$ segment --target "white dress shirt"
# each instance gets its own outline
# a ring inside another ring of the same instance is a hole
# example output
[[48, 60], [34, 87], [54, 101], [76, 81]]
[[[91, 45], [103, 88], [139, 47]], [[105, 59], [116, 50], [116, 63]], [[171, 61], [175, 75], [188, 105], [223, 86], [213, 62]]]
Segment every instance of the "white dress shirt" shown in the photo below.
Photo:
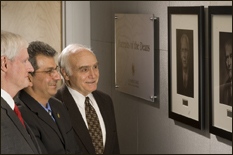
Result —
[[97, 114], [100, 124], [102, 132], [103, 140], [103, 146], [105, 146], [106, 138], [106, 131], [105, 126], [102, 115], [101, 114], [98, 106], [95, 99], [94, 98], [93, 94], [91, 93], [86, 96], [83, 96], [82, 94], [66, 85], [69, 91], [74, 99], [79, 110], [85, 123], [88, 129], [87, 119], [86, 121], [85, 106], [85, 101], [86, 97], [89, 97], [90, 101], [90, 103], [94, 108]]
[[8, 104], [11, 108], [13, 110], [14, 110], [15, 104], [13, 99], [5, 90], [1, 89], [1, 96]]

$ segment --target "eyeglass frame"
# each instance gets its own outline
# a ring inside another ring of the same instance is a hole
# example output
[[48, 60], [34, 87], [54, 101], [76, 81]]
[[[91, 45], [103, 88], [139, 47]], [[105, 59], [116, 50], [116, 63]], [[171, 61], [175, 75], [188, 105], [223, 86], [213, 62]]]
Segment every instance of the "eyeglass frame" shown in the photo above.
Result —
[[[58, 66], [57, 65], [55, 69], [54, 68], [51, 69], [47, 71], [37, 71], [33, 72], [33, 74], [38, 73], [44, 73], [49, 75], [49, 76], [53, 76], [54, 75], [55, 71], [56, 70], [59, 74], [60, 67]], [[52, 75], [52, 74], [53, 74], [53, 75]]]

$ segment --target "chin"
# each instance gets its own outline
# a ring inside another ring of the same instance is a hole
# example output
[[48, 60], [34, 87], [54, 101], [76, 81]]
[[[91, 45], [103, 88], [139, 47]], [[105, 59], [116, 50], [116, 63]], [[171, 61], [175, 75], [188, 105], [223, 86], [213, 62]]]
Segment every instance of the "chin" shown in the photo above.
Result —
[[23, 89], [30, 86], [30, 83], [28, 82], [23, 85], [21, 85], [21, 89]]
[[94, 89], [90, 89], [89, 92], [92, 92], [96, 90], [96, 88]]

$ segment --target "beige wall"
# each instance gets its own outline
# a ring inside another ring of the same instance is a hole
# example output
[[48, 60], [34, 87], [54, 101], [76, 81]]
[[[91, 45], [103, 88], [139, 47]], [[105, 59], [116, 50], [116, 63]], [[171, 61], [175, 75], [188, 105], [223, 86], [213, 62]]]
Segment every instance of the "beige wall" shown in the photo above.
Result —
[[[210, 133], [209, 130], [209, 119], [210, 115], [209, 106], [212, 103], [208, 100], [210, 95], [209, 88], [209, 65], [208, 34], [208, 7], [216, 5], [228, 5], [232, 6], [232, 1], [90, 1], [91, 13], [91, 46], [97, 57], [99, 63], [100, 77], [98, 84], [98, 89], [108, 94], [112, 97], [115, 112], [118, 136], [121, 154], [232, 154], [232, 141], [230, 141]], [[206, 33], [204, 34], [206, 46], [206, 50], [204, 50], [205, 63], [202, 68], [205, 68], [205, 93], [203, 94], [205, 98], [204, 105], [204, 114], [205, 130], [200, 130], [169, 118], [169, 110], [168, 65], [168, 12], [167, 8], [173, 6], [204, 6], [205, 10], [205, 27]], [[158, 72], [155, 76], [158, 80], [159, 84], [154, 87], [158, 90], [157, 98], [154, 103], [121, 92], [115, 89], [115, 56], [114, 13], [131, 14], [154, 14], [159, 20], [159, 31], [157, 34], [159, 38], [159, 50], [154, 52], [159, 58], [158, 65]]]
[[61, 10], [61, 1], [1, 1], [1, 30], [9, 31], [15, 33], [19, 34], [25, 38], [29, 42], [37, 40], [47, 43], [53, 47], [59, 53], [61, 52], [62, 44], [62, 31], [61, 27], [62, 23]]
[[1, 1], [1, 29], [4, 30], [9, 31], [20, 34], [24, 37], [30, 42], [36, 40], [44, 41], [56, 49], [60, 54], [61, 48], [61, 1]]

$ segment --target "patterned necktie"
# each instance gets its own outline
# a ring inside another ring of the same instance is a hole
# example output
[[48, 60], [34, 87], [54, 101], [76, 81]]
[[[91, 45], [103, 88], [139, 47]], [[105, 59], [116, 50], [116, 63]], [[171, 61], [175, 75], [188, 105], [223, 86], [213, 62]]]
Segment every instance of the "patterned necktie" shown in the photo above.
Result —
[[22, 123], [25, 128], [26, 128], [23, 121], [21, 114], [16, 104], [15, 103], [14, 111]]
[[96, 154], [103, 154], [103, 142], [102, 133], [98, 117], [95, 110], [92, 105], [91, 105], [89, 101], [89, 97], [86, 97], [85, 103], [85, 107], [86, 117], [88, 125], [90, 135], [92, 139], [92, 142], [94, 146]]

